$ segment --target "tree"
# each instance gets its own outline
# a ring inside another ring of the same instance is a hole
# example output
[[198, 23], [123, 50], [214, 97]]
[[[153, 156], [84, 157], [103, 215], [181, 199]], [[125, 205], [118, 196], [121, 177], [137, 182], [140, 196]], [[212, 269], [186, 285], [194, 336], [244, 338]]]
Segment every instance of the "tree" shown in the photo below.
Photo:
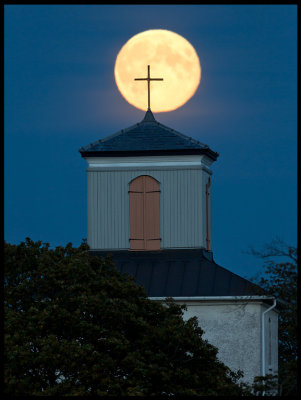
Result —
[[[264, 260], [263, 273], [252, 279], [261, 287], [265, 294], [272, 295], [277, 298], [279, 305], [279, 368], [278, 372], [279, 386], [279, 394], [285, 396], [292, 396], [297, 395], [297, 363], [298, 359], [297, 336], [297, 248], [288, 245], [279, 239], [274, 239], [271, 243], [264, 245], [262, 249], [258, 251], [251, 248], [250, 253]], [[278, 258], [280, 257], [281, 261], [274, 260]]]
[[18, 245], [5, 244], [5, 348], [5, 391], [11, 395], [210, 395], [243, 395], [249, 392], [237, 383], [241, 373], [234, 373], [216, 358], [217, 349], [201, 338], [203, 333], [194, 317], [185, 322], [182, 317], [184, 307], [177, 305], [170, 299], [163, 304], [149, 300], [143, 288], [136, 285], [132, 278], [125, 274], [120, 274], [114, 267], [110, 258], [99, 259], [88, 254], [88, 245], [83, 242], [79, 248], [73, 248], [71, 244], [51, 250], [48, 243], [34, 242], [28, 238]]

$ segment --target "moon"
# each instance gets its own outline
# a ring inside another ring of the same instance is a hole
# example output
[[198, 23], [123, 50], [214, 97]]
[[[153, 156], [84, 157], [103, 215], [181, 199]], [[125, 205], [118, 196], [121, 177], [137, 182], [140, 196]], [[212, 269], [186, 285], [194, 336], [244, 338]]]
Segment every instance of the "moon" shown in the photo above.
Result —
[[148, 106], [148, 82], [145, 80], [135, 82], [135, 78], [147, 78], [147, 66], [150, 65], [150, 78], [163, 78], [163, 81], [150, 81], [150, 107], [153, 112], [166, 112], [174, 110], [184, 105], [195, 93], [199, 85], [201, 77], [201, 65], [197, 54], [193, 46], [182, 36], [172, 31], [160, 29], [151, 29], [135, 35], [126, 42], [119, 52], [116, 59], [114, 71], [116, 84], [120, 92], [127, 102], [139, 109], [143, 110], [147, 110]]

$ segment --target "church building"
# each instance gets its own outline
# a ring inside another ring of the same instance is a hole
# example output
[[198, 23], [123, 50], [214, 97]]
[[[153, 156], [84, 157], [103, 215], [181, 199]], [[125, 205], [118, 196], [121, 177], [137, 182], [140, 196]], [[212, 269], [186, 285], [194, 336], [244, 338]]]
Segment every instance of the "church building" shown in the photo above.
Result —
[[206, 145], [158, 122], [149, 108], [142, 121], [80, 149], [81, 156], [87, 161], [88, 242], [91, 253], [100, 256], [111, 254], [116, 268], [122, 273], [126, 272], [133, 276], [138, 285], [143, 285], [149, 298], [156, 302], [172, 296], [177, 303], [186, 305], [185, 319], [196, 316], [207, 340], [218, 348], [218, 358], [234, 371], [241, 369], [244, 373], [244, 381], [252, 383], [254, 377], [278, 372], [278, 316], [275, 298], [256, 294], [255, 285], [215, 263], [212, 250], [212, 176], [211, 165], [217, 160], [218, 154]]

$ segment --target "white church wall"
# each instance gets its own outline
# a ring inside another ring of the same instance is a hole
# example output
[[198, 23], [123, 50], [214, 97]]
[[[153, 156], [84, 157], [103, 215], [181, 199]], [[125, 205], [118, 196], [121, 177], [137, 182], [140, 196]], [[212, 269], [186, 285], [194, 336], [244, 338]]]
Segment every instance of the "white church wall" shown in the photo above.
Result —
[[[88, 244], [92, 250], [116, 250], [129, 249], [129, 197], [128, 193], [130, 181], [140, 175], [150, 175], [160, 182], [160, 234], [162, 239], [161, 244], [161, 249], [182, 248], [206, 248], [206, 240], [203, 222], [205, 218], [204, 187], [204, 181], [210, 175], [204, 166], [193, 166], [185, 165], [180, 167], [172, 166], [160, 166], [144, 169], [137, 167], [128, 168], [109, 167], [105, 168], [91, 167], [87, 169], [88, 202]], [[211, 232], [211, 219], [209, 219], [210, 230]]]
[[[244, 372], [244, 376], [242, 380], [249, 383], [253, 382], [254, 377], [262, 375], [261, 362], [261, 317], [262, 313], [267, 307], [259, 302], [241, 302], [237, 301], [233, 302], [201, 301], [185, 301], [187, 309], [184, 314], [184, 319], [186, 320], [194, 316], [198, 317], [199, 325], [204, 331], [203, 338], [218, 348], [218, 358], [233, 371], [237, 371], [239, 369]], [[276, 373], [278, 366], [278, 316], [276, 311], [270, 311], [267, 315], [266, 322], [271, 317], [271, 330], [266, 329], [265, 339], [266, 359], [266, 373]], [[184, 303], [176, 301], [179, 305]], [[269, 372], [269, 361], [271, 370]]]

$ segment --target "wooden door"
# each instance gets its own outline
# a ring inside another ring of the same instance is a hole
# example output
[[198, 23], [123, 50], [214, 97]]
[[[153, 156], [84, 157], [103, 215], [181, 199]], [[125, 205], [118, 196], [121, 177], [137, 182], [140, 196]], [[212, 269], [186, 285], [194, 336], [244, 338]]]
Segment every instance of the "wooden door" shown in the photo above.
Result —
[[129, 196], [130, 194], [130, 250], [160, 250], [160, 190], [158, 182], [153, 178], [149, 176], [140, 176], [132, 181], [130, 185]]

